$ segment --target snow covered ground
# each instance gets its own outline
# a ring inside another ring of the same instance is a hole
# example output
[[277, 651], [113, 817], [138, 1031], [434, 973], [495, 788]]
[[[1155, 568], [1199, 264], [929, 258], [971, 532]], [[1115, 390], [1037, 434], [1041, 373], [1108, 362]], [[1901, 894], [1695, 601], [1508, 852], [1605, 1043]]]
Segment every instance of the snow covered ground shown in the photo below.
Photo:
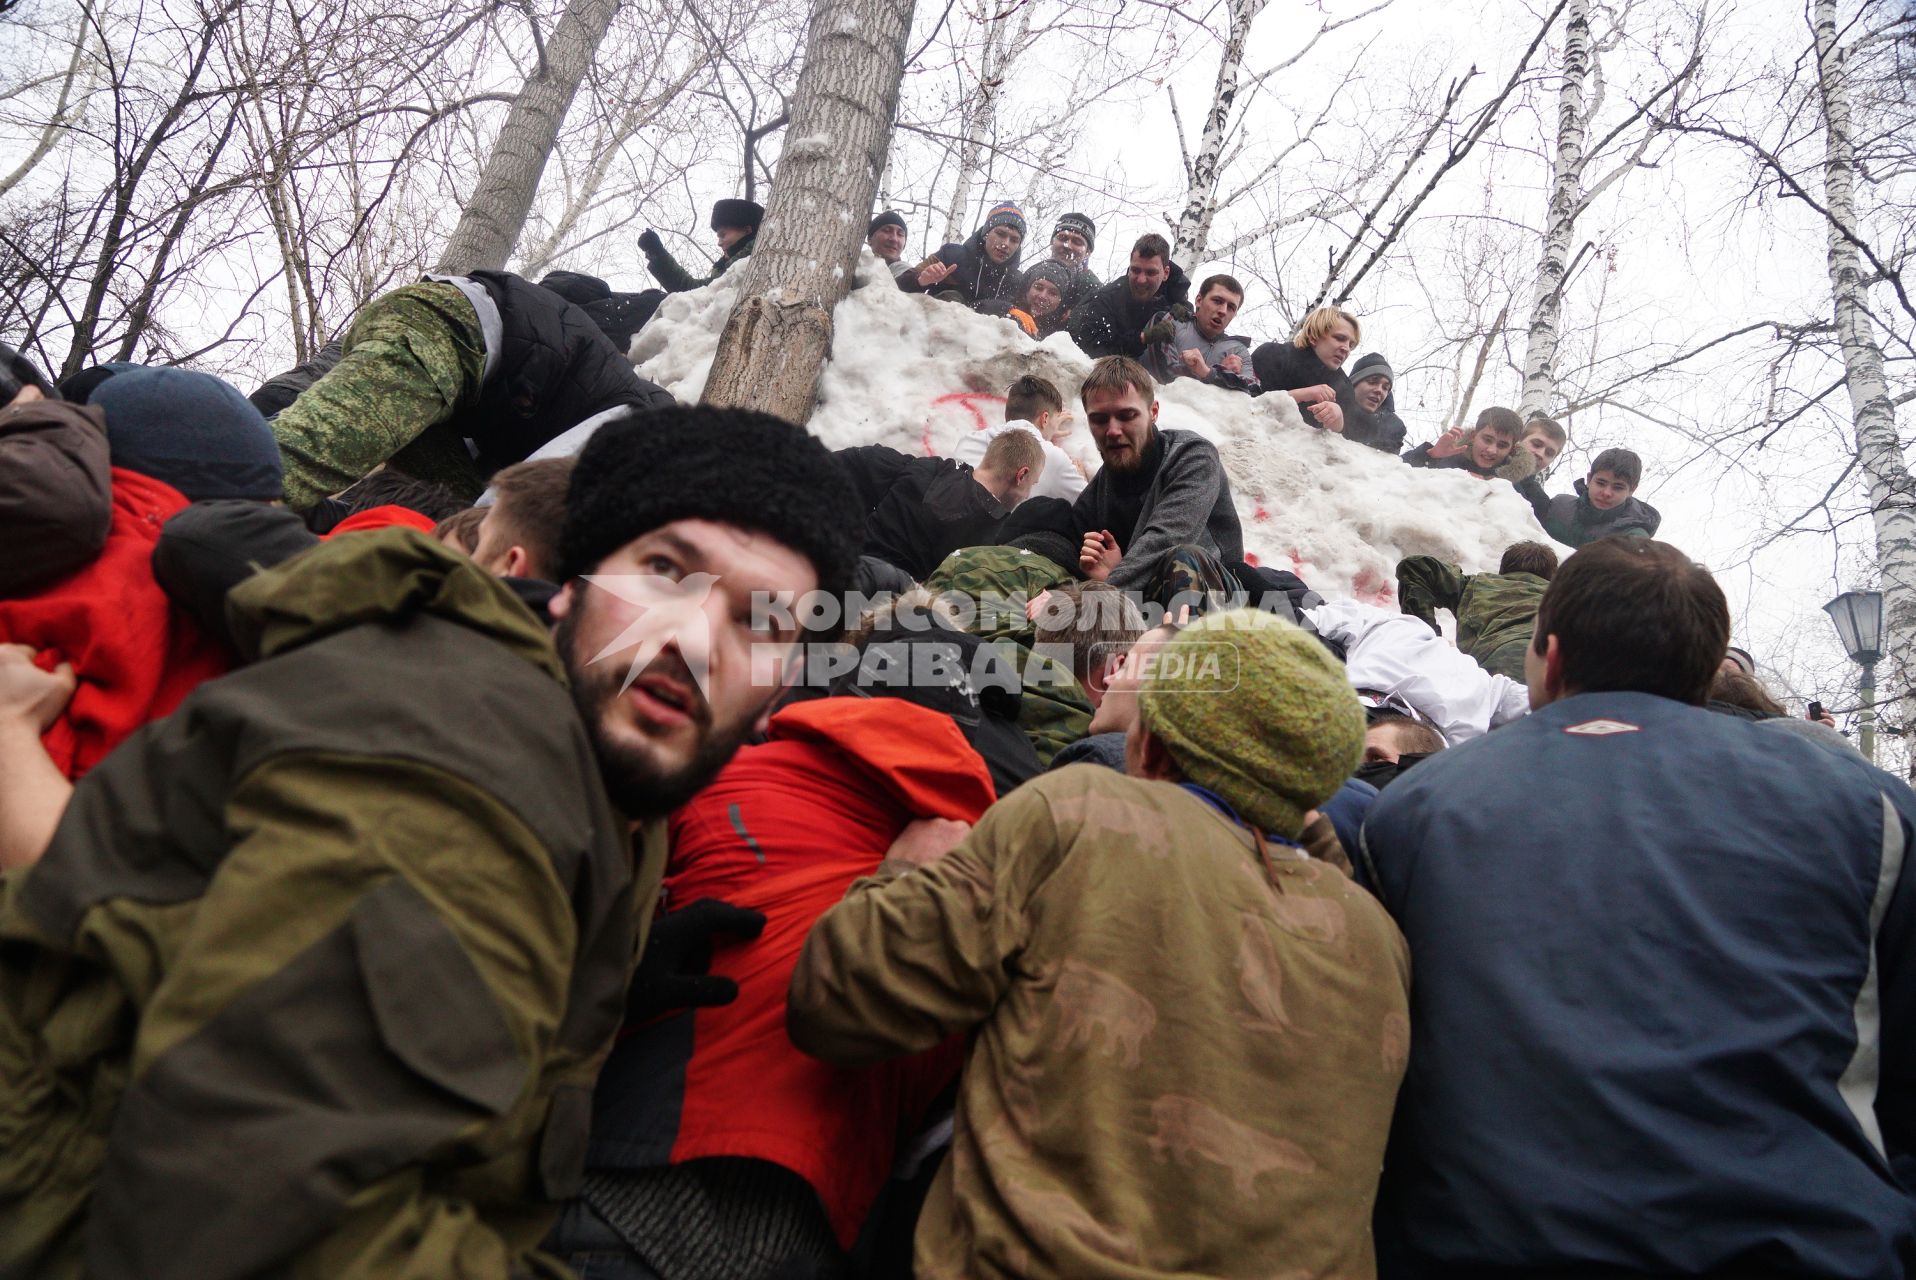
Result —
[[[1392, 457], [1304, 425], [1288, 396], [1249, 397], [1182, 379], [1160, 390], [1160, 425], [1194, 430], [1216, 442], [1230, 476], [1249, 554], [1256, 562], [1293, 570], [1324, 595], [1388, 606], [1394, 602], [1394, 565], [1404, 555], [1429, 554], [1459, 563], [1468, 572], [1494, 571], [1507, 544], [1526, 539], [1548, 541], [1525, 503], [1505, 481], [1482, 482], [1462, 472], [1414, 470]], [[1079, 421], [1078, 436], [1066, 449], [1095, 463], [1096, 457], [1075, 394], [1091, 363], [1063, 333], [1037, 345], [1012, 323], [897, 290], [871, 255], [863, 255], [858, 286], [836, 310], [833, 357], [825, 372], [811, 429], [833, 448], [877, 442], [913, 453], [946, 455], [960, 434], [1003, 421], [1002, 392], [1017, 376], [1033, 371], [1056, 382]], [[699, 397], [744, 271], [736, 271], [706, 289], [670, 296], [631, 348], [640, 373], [689, 403]]]

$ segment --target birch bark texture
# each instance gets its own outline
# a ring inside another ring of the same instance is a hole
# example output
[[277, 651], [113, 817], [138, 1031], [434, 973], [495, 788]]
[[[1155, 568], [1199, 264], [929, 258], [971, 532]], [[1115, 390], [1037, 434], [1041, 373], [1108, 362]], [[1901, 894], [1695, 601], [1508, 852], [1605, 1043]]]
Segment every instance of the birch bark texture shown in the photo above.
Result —
[[[1897, 701], [1907, 704], [1910, 677], [1916, 665], [1916, 511], [1910, 477], [1901, 452], [1881, 348], [1869, 311], [1864, 272], [1857, 246], [1856, 162], [1845, 52], [1839, 43], [1835, 0], [1816, 0], [1811, 11], [1825, 139], [1824, 173], [1829, 273], [1835, 321], [1844, 364], [1857, 459], [1864, 476], [1875, 540], [1879, 587], [1884, 596], [1884, 648], [1896, 677]], [[1901, 719], [1906, 723], [1912, 707], [1903, 706]]]
[[538, 65], [515, 98], [474, 189], [433, 271], [454, 274], [481, 269], [503, 270], [521, 234], [562, 124], [620, 6], [620, 0], [570, 0], [539, 55]]
[[746, 271], [740, 298], [723, 329], [702, 399], [711, 405], [760, 409], [803, 426], [816, 404], [818, 382], [831, 345], [833, 308], [848, 293], [880, 173], [886, 162], [899, 99], [906, 43], [913, 15], [913, 0], [815, 0], [788, 135], [752, 255], [736, 269]]
[[1246, 48], [1253, 24], [1266, 6], [1268, 0], [1230, 0], [1227, 36], [1215, 81], [1213, 95], [1196, 153], [1186, 165], [1187, 195], [1176, 226], [1172, 260], [1192, 265], [1203, 260], [1219, 205], [1218, 189], [1227, 135], [1238, 92]]
[[1547, 414], [1556, 388], [1555, 366], [1560, 334], [1562, 299], [1575, 223], [1585, 201], [1583, 186], [1589, 118], [1587, 92], [1594, 56], [1588, 0], [1569, 0], [1558, 102], [1558, 125], [1542, 250], [1535, 283], [1525, 353], [1519, 413], [1524, 419]]
[[1029, 44], [1032, 6], [1025, 4], [988, 12], [983, 18], [985, 38], [980, 55], [977, 92], [964, 100], [958, 167], [952, 195], [946, 211], [945, 242], [962, 242], [971, 231], [968, 216], [974, 189], [983, 176], [985, 149], [993, 137], [999, 101], [1013, 63]]

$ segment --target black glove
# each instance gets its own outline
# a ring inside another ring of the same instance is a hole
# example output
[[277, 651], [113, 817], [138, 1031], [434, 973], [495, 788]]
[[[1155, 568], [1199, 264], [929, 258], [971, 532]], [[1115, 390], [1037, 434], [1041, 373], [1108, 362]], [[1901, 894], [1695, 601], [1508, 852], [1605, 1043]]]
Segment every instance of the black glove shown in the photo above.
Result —
[[638, 245], [648, 258], [655, 257], [663, 253], [664, 249], [663, 243], [655, 230], [649, 228], [638, 235]]
[[627, 999], [627, 1019], [639, 1023], [670, 1012], [729, 1004], [739, 996], [736, 982], [709, 974], [712, 938], [723, 934], [747, 941], [758, 938], [767, 918], [761, 913], [710, 898], [697, 900], [683, 909], [656, 916]]

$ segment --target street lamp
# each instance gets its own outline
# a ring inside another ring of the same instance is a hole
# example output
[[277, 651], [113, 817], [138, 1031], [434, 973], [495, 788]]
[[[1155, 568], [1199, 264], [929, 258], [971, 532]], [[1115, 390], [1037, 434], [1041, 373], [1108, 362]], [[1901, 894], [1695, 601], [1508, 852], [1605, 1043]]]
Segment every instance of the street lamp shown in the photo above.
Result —
[[1861, 666], [1859, 736], [1859, 744], [1866, 759], [1875, 763], [1874, 740], [1875, 701], [1874, 667], [1881, 655], [1882, 610], [1883, 598], [1881, 592], [1845, 592], [1824, 606], [1838, 631], [1839, 639], [1850, 658]]

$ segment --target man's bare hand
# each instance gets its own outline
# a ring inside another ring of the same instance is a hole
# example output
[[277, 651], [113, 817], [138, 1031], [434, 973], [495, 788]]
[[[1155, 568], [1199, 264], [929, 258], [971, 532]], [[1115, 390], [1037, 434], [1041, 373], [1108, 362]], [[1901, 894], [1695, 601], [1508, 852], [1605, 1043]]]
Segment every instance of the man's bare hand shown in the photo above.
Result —
[[65, 709], [75, 690], [77, 681], [71, 664], [63, 663], [50, 673], [34, 665], [35, 651], [27, 646], [16, 644], [0, 645], [0, 718], [29, 724], [37, 735], [45, 732]]
[[1241, 375], [1243, 368], [1243, 358], [1235, 353], [1224, 357], [1219, 363], [1217, 367], [1232, 375]]
[[1116, 538], [1108, 531], [1099, 530], [1085, 533], [1079, 557], [1081, 571], [1092, 581], [1106, 582], [1120, 562], [1121, 554]]
[[1446, 430], [1430, 448], [1430, 457], [1439, 459], [1456, 456], [1464, 452], [1463, 442], [1466, 431], [1464, 427], [1458, 426]]
[[1211, 367], [1204, 359], [1201, 352], [1196, 347], [1181, 352], [1180, 356], [1185, 368], [1192, 377], [1202, 380], [1208, 378], [1212, 372]]
[[1342, 408], [1333, 399], [1307, 405], [1308, 411], [1315, 419], [1318, 426], [1326, 430], [1341, 433], [1345, 424]]
[[1311, 404], [1329, 400], [1335, 401], [1335, 392], [1327, 383], [1293, 390], [1289, 393], [1299, 404]]
[[941, 859], [960, 843], [972, 830], [971, 824], [963, 821], [939, 818], [917, 819], [907, 824], [888, 849], [885, 861], [919, 867], [932, 865]]
[[942, 282], [957, 270], [956, 264], [946, 264], [938, 260], [933, 260], [921, 268], [916, 277], [921, 287], [930, 288]]

